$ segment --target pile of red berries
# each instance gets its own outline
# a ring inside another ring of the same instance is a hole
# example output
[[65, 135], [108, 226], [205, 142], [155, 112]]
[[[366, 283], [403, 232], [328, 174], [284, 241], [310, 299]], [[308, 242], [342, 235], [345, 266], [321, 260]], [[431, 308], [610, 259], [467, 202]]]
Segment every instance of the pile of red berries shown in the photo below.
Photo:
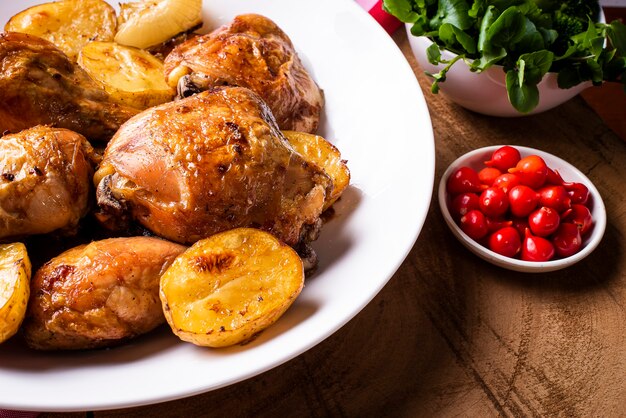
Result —
[[447, 191], [450, 197], [449, 210], [454, 220], [467, 235], [496, 253], [528, 261], [544, 261], [571, 256], [581, 250], [583, 239], [591, 230], [593, 221], [589, 206], [589, 190], [584, 184], [564, 181], [557, 170], [550, 169], [541, 157], [533, 154], [522, 158], [518, 150], [510, 146], [503, 146], [495, 151], [483, 169], [477, 171], [469, 167], [462, 167], [454, 171], [447, 180]]

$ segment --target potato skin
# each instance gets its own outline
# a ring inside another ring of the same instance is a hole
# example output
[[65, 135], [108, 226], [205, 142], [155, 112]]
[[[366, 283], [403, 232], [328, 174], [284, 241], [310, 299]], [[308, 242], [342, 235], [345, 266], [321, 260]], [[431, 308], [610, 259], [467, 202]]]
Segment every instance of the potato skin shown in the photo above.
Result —
[[40, 37], [53, 43], [67, 55], [71, 60], [75, 60], [82, 47], [92, 40], [105, 41], [112, 41], [116, 31], [117, 24], [115, 9], [103, 0], [64, 0], [41, 4], [24, 10], [11, 18], [6, 24], [4, 30], [8, 32], [20, 32]]
[[153, 56], [147, 51], [121, 45], [111, 42], [90, 42], [81, 51], [78, 56], [78, 64], [109, 93], [112, 101], [124, 105], [133, 107], [141, 110], [167, 102], [173, 99], [175, 91], [166, 84], [163, 72], [163, 65], [161, 61]]
[[178, 257], [161, 278], [160, 294], [166, 319], [173, 331], [180, 339], [200, 346], [221, 347], [244, 343], [277, 321], [292, 304], [304, 287], [304, 270], [302, 262], [294, 250], [266, 232], [249, 228], [235, 228], [197, 242]]
[[0, 343], [4, 342], [17, 333], [20, 325], [23, 321], [29, 296], [29, 285], [31, 274], [31, 265], [26, 248], [23, 243], [0, 244]]
[[350, 172], [345, 160], [342, 159], [340, 151], [331, 143], [321, 136], [311, 134], [303, 132], [289, 131], [283, 131], [283, 134], [295, 151], [299, 153], [307, 162], [317, 165], [327, 173], [332, 183], [332, 191], [326, 195], [324, 210], [326, 210], [336, 202], [348, 186], [350, 181]]
[[146, 237], [114, 238], [94, 242], [71, 249], [48, 262], [37, 271], [31, 283], [31, 295], [23, 329], [26, 341], [30, 347], [43, 350], [63, 349], [68, 350], [94, 348], [115, 345], [128, 339], [147, 332], [164, 322], [159, 296], [159, 280], [161, 275], [175, 258], [185, 247], [156, 238]]

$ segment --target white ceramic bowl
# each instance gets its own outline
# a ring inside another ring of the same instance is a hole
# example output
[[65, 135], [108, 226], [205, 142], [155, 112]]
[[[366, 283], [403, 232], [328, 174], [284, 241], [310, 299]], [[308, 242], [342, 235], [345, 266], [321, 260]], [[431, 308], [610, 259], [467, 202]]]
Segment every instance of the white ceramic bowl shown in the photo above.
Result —
[[[557, 73], [548, 73], [538, 85], [539, 93], [539, 102], [536, 108], [528, 113], [520, 113], [509, 102], [506, 89], [505, 78], [505, 73], [502, 66], [494, 66], [481, 73], [471, 72], [468, 66], [463, 60], [459, 60], [451, 67], [444, 82], [439, 83], [440, 91], [457, 104], [470, 110], [487, 115], [505, 117], [517, 117], [539, 113], [553, 108], [569, 100], [585, 89], [591, 86], [591, 82], [585, 82], [568, 89], [560, 89], [557, 84]], [[411, 24], [407, 24], [406, 29], [413, 54], [423, 70], [432, 73], [437, 73], [445, 66], [441, 64], [434, 66], [428, 61], [426, 51], [432, 42], [429, 38], [412, 36], [410, 32]], [[457, 55], [444, 49], [441, 56], [446, 60], [452, 59]]]
[[589, 188], [591, 202], [589, 206], [594, 222], [591, 232], [584, 237], [582, 249], [577, 253], [569, 257], [545, 262], [537, 262], [525, 261], [500, 255], [483, 246], [465, 234], [455, 222], [448, 209], [451, 200], [446, 190], [446, 181], [453, 171], [463, 166], [467, 166], [478, 171], [485, 166], [483, 162], [489, 160], [493, 152], [502, 146], [498, 145], [477, 149], [458, 158], [447, 168], [440, 181], [438, 191], [438, 200], [441, 211], [448, 226], [455, 236], [470, 250], [483, 259], [495, 265], [508, 269], [522, 272], [537, 273], [553, 271], [568, 267], [587, 257], [597, 246], [603, 237], [606, 227], [606, 210], [600, 194], [593, 184], [585, 175], [572, 165], [553, 155], [536, 149], [513, 145], [519, 150], [522, 157], [533, 154], [541, 156], [549, 167], [558, 171], [566, 182], [581, 182]]

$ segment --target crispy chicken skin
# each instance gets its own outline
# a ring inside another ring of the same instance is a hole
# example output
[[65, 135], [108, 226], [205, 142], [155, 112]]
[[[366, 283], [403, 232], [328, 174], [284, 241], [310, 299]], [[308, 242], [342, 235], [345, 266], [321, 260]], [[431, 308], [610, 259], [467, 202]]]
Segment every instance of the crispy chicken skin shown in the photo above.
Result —
[[291, 130], [314, 133], [317, 129], [324, 100], [322, 92], [303, 66], [288, 36], [272, 21], [266, 17], [254, 14], [244, 14], [236, 17], [231, 23], [221, 27], [209, 34], [193, 38], [176, 47], [165, 59], [165, 72], [168, 83], [173, 87], [178, 86], [179, 94], [185, 96], [191, 93], [217, 86], [240, 86], [252, 89], [266, 101], [273, 113], [281, 130]]
[[165, 321], [159, 297], [159, 278], [185, 247], [153, 237], [130, 237], [101, 240], [70, 249], [47, 263], [38, 270], [31, 281], [31, 294], [23, 330], [27, 344], [32, 348], [44, 350], [70, 350], [95, 348], [115, 345], [135, 336], [146, 333]]
[[8, 32], [0, 34], [0, 132], [16, 132], [41, 124], [70, 129], [82, 134], [90, 140], [107, 141], [124, 121], [136, 114], [137, 110], [121, 106], [110, 101], [107, 93], [102, 89], [79, 67], [74, 63], [60, 50], [51, 43], [41, 38], [21, 33]]
[[83, 136], [68, 130], [39, 126], [14, 134], [5, 135], [0, 140], [0, 239], [17, 238], [35, 234], [43, 234], [62, 229], [66, 232], [71, 232], [81, 219], [88, 213], [94, 152], [91, 146]]
[[237, 227], [256, 227], [269, 231], [289, 245], [315, 240], [326, 193], [330, 186], [330, 180], [322, 170], [308, 163], [292, 149], [278, 128], [269, 108], [258, 95], [246, 88], [224, 87], [202, 92], [185, 99], [148, 109], [125, 123], [108, 144], [101, 165], [94, 178], [97, 185], [97, 197], [101, 210], [98, 218], [113, 227], [124, 227], [125, 222], [117, 223], [132, 218], [157, 235], [182, 243], [191, 243], [215, 233]]

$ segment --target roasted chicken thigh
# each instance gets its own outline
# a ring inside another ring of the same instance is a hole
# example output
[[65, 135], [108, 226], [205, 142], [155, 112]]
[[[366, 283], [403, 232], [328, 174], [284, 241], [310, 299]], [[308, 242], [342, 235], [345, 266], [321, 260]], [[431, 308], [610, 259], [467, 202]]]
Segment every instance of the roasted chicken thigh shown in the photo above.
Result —
[[104, 141], [108, 140], [122, 123], [139, 111], [113, 103], [106, 92], [97, 85], [86, 73], [50, 42], [34, 36], [14, 32], [0, 33], [0, 132], [17, 132], [40, 124], [69, 129], [80, 133], [91, 140]]
[[166, 79], [172, 87], [178, 87], [179, 95], [185, 96], [195, 92], [217, 86], [240, 86], [252, 89], [266, 101], [273, 113], [280, 129], [313, 133], [317, 129], [321, 110], [324, 104], [324, 100], [322, 92], [302, 64], [289, 37], [272, 21], [266, 17], [254, 14], [244, 14], [236, 17], [231, 23], [217, 29], [209, 34], [190, 39], [178, 46], [166, 57], [165, 64]]
[[205, 91], [187, 98], [148, 109], [125, 123], [108, 144], [101, 165], [95, 176], [100, 212], [98, 216], [106, 224], [124, 228], [125, 221], [133, 219], [157, 235], [182, 243], [191, 243], [215, 233], [237, 227], [256, 227], [269, 231], [289, 245], [295, 246], [315, 239], [326, 194], [331, 187], [329, 176], [321, 169], [307, 162], [293, 150], [278, 128], [270, 110], [262, 99], [248, 88], [224, 87]]
[[29, 235], [47, 233], [61, 229], [71, 231], [88, 211], [94, 153], [92, 148], [83, 136], [68, 130], [39, 126], [14, 134], [5, 135], [0, 140], [0, 239], [21, 237]]

